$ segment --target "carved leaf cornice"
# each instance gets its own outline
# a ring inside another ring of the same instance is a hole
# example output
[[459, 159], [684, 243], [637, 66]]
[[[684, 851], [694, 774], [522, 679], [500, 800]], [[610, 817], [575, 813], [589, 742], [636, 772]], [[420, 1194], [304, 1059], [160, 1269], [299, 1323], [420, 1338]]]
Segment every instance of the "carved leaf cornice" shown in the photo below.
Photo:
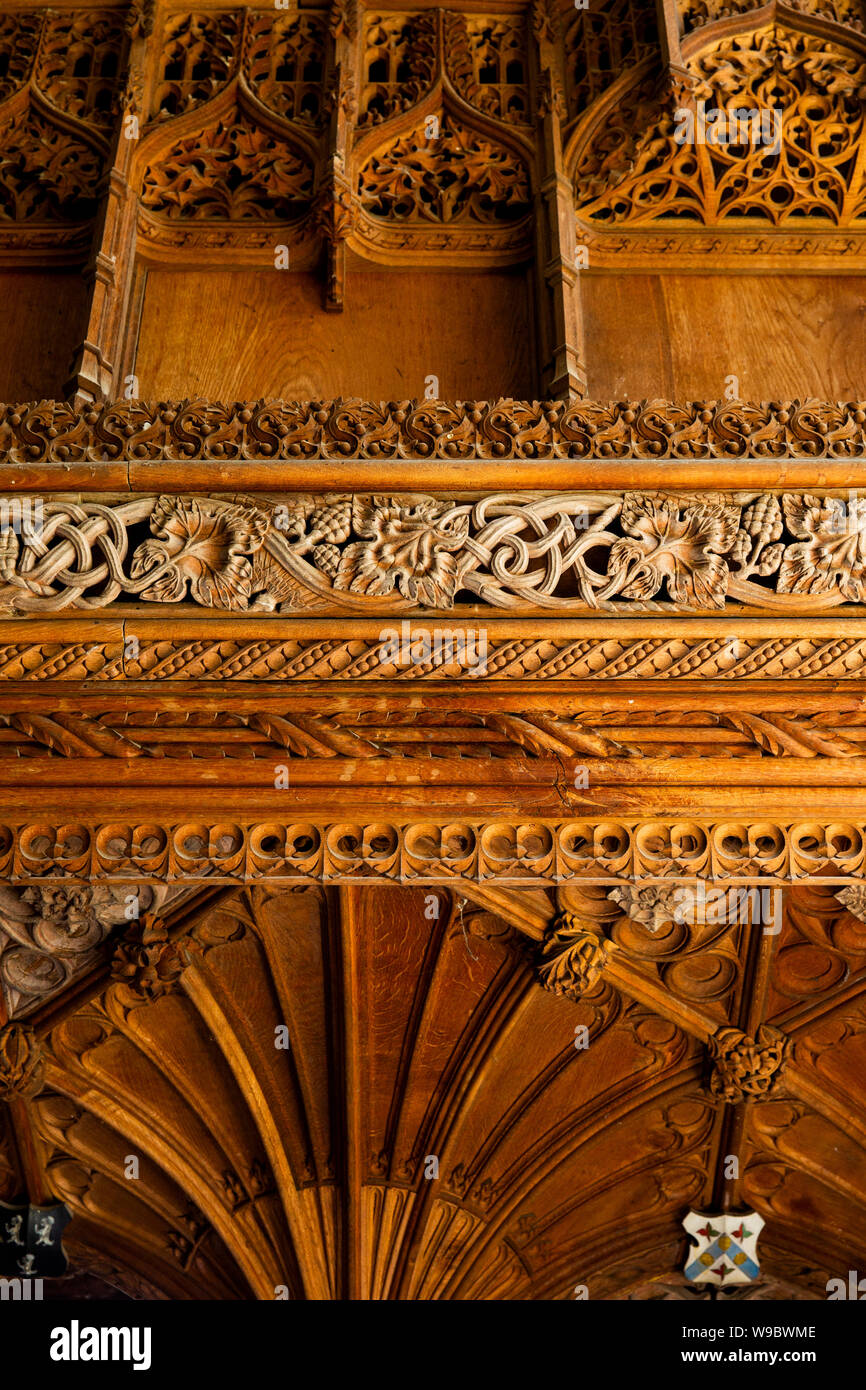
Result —
[[729, 21], [734, 17], [748, 19], [754, 11], [771, 11], [773, 18], [783, 16], [787, 18], [800, 16], [826, 20], [862, 33], [866, 27], [866, 18], [863, 13], [862, 0], [772, 0], [768, 5], [767, 0], [678, 0], [678, 8], [684, 35], [688, 36], [721, 21]]

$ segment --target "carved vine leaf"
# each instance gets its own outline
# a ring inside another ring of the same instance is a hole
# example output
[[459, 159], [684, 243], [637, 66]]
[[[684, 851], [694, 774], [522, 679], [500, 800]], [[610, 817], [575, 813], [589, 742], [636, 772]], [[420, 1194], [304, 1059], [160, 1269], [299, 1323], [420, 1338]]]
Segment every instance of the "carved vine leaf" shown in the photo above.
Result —
[[354, 531], [368, 539], [349, 545], [342, 554], [334, 581], [334, 588], [374, 596], [390, 594], [396, 586], [403, 597], [427, 606], [451, 608], [459, 583], [459, 552], [464, 548], [468, 532], [468, 517], [464, 515], [448, 520], [442, 519], [451, 507], [427, 501], [414, 507], [380, 504], [374, 499], [358, 499], [353, 510]]
[[852, 915], [862, 922], [866, 922], [866, 885], [859, 883], [847, 886], [837, 891], [834, 896]]
[[313, 191], [313, 171], [309, 163], [286, 142], [244, 120], [225, 122], [177, 141], [160, 162], [146, 169], [141, 200], [146, 209], [172, 219], [203, 218], [207, 219], [292, 220], [308, 207]]
[[620, 581], [619, 590], [624, 598], [651, 599], [665, 582], [672, 601], [687, 607], [720, 608], [724, 606], [729, 574], [727, 566], [720, 557], [733, 546], [737, 531], [740, 508], [714, 505], [680, 506], [675, 499], [632, 493], [625, 496], [620, 519], [623, 528], [632, 538], [616, 541], [611, 548], [608, 574]]
[[7, 119], [0, 140], [0, 220], [18, 222], [33, 220], [56, 222], [74, 222], [90, 220], [97, 206], [97, 188], [103, 165], [102, 157], [90, 146], [31, 111]]
[[711, 1093], [731, 1103], [738, 1103], [748, 1096], [762, 1096], [767, 1094], [773, 1087], [790, 1049], [790, 1041], [782, 1031], [770, 1025], [760, 1024], [754, 1039], [738, 1029], [731, 1027], [720, 1028], [708, 1041], [709, 1053], [715, 1064], [710, 1080]]
[[779, 592], [821, 594], [837, 589], [849, 601], [863, 602], [866, 595], [866, 501], [855, 499], [847, 506], [838, 498], [820, 499], [809, 494], [801, 496], [785, 495], [782, 499], [787, 523], [792, 533], [801, 538], [801, 542], [787, 546], [780, 570], [778, 585]]
[[152, 574], [152, 581], [140, 591], [143, 599], [162, 602], [177, 602], [185, 597], [188, 584], [191, 597], [203, 606], [234, 610], [246, 608], [251, 593], [252, 565], [249, 556], [260, 548], [269, 525], [268, 517], [254, 509], [234, 506], [212, 513], [203, 513], [197, 502], [162, 497], [151, 517], [151, 529], [157, 539], [145, 541], [137, 549], [131, 562], [131, 576], [137, 580]]
[[527, 167], [517, 154], [442, 114], [438, 138], [428, 139], [423, 128], [398, 140], [370, 159], [361, 171], [359, 189], [361, 204], [371, 216], [391, 221], [422, 220], [437, 222], [468, 221], [487, 223], [514, 222], [529, 213], [530, 189]]
[[539, 951], [537, 965], [538, 978], [543, 987], [558, 996], [578, 1000], [598, 984], [610, 956], [615, 949], [614, 943], [601, 937], [583, 925], [581, 920], [569, 912], [563, 912], [556, 917]]

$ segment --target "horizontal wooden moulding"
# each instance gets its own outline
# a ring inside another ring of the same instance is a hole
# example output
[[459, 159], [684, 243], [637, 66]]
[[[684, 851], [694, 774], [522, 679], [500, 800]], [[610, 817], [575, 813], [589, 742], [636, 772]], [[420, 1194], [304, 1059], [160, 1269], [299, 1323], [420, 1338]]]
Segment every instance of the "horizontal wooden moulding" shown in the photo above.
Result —
[[260, 401], [223, 404], [199, 400], [176, 403], [121, 402], [77, 409], [61, 401], [0, 406], [0, 490], [93, 491], [333, 491], [369, 489], [373, 463], [377, 490], [559, 489], [580, 487], [803, 488], [858, 487], [866, 452], [866, 402], [789, 401], [755, 404], [741, 402], [595, 401], [369, 402], [339, 399], [325, 402]]
[[182, 881], [245, 882], [315, 881], [452, 882], [456, 879], [530, 885], [560, 882], [619, 883], [634, 881], [675, 883], [703, 879], [764, 883], [800, 882], [819, 876], [821, 884], [862, 882], [866, 852], [866, 817], [828, 821], [731, 818], [713, 821], [687, 818], [573, 818], [555, 821], [501, 815], [475, 819], [465, 809], [462, 816], [413, 820], [355, 815], [346, 807], [339, 819], [308, 816], [219, 817], [187, 815], [173, 820], [122, 818], [74, 821], [44, 816], [27, 822], [4, 817], [0, 829], [0, 870], [7, 881]]

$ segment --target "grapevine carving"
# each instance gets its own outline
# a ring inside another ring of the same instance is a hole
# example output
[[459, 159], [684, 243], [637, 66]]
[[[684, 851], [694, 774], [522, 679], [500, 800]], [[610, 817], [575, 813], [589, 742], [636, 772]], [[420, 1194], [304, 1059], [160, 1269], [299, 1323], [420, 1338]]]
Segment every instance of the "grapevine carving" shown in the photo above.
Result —
[[[166, 604], [190, 598], [204, 608], [319, 611], [329, 606], [385, 613], [421, 608], [448, 611], [464, 599], [505, 610], [520, 604], [555, 611], [713, 611], [733, 602], [791, 612], [816, 611], [866, 601], [866, 506], [805, 494], [673, 494], [628, 492], [544, 495], [496, 494], [471, 503], [431, 497], [295, 496], [287, 500], [229, 501], [218, 498], [145, 497], [114, 505], [53, 499], [43, 505], [39, 529], [7, 527], [0, 538], [0, 609], [12, 612], [104, 607], [124, 594]], [[746, 718], [739, 726], [761, 741], [821, 752], [821, 745], [804, 732]], [[128, 557], [131, 530], [146, 520], [152, 533]], [[38, 499], [21, 499], [35, 514]]]

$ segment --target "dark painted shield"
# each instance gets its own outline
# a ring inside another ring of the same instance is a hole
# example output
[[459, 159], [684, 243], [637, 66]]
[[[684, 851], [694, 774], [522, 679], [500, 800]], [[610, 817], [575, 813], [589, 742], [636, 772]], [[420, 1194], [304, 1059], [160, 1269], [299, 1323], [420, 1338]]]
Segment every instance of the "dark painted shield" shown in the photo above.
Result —
[[67, 1260], [62, 1247], [62, 1232], [72, 1216], [64, 1204], [43, 1207], [30, 1205], [12, 1206], [0, 1202], [0, 1276], [5, 1278], [18, 1277], [58, 1277], [66, 1272]]

